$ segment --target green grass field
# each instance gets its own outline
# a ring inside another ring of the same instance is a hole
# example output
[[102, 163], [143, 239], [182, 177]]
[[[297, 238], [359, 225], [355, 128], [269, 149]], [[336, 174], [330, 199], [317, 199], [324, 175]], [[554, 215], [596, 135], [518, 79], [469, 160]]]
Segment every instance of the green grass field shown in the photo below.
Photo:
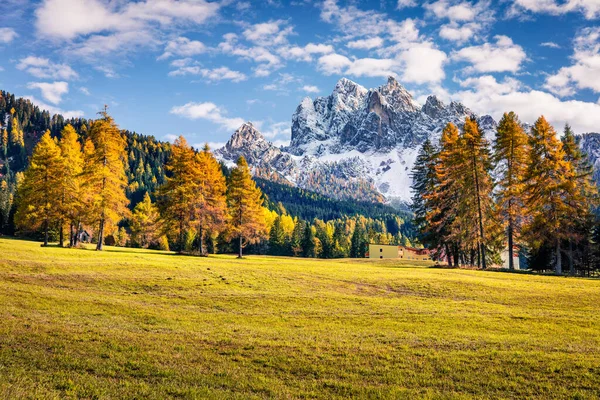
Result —
[[600, 398], [600, 280], [507, 273], [440, 269], [398, 261], [340, 260], [310, 260], [254, 256], [240, 261], [231, 256], [197, 258], [144, 250], [109, 248], [104, 252], [77, 249], [43, 248], [37, 243], [0, 238], [0, 398], [141, 398], [145, 399], [188, 398], [586, 398]]

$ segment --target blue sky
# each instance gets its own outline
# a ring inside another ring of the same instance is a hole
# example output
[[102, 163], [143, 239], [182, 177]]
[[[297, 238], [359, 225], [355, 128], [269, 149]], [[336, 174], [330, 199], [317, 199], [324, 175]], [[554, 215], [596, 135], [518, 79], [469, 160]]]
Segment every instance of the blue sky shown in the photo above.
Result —
[[446, 101], [457, 100], [479, 113], [488, 113], [497, 118], [505, 111], [514, 110], [528, 123], [542, 113], [560, 129], [569, 121], [578, 132], [600, 131], [600, 0], [513, 0], [491, 1], [434, 0], [425, 2], [414, 0], [375, 1], [293, 0], [250, 1], [158, 0], [130, 1], [119, 0], [4, 0], [0, 5], [0, 88], [25, 97], [52, 111], [93, 118], [105, 103], [121, 127], [168, 140], [182, 133], [192, 144], [223, 143], [244, 120], [253, 121], [274, 143], [285, 144], [289, 140], [291, 116], [303, 96], [328, 96], [338, 79], [344, 76], [370, 88], [384, 84], [388, 75], [394, 75], [421, 103], [431, 93]]

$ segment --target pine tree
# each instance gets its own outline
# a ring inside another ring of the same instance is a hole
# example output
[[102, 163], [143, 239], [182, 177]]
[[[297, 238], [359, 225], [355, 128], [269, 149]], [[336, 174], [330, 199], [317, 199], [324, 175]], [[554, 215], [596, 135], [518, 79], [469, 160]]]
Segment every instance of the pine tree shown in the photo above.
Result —
[[230, 217], [230, 235], [239, 240], [239, 253], [238, 257], [242, 258], [242, 250], [248, 244], [255, 243], [266, 236], [266, 227], [264, 215], [262, 209], [263, 200], [261, 191], [257, 188], [256, 184], [252, 179], [248, 165], [244, 157], [240, 157], [237, 162], [237, 166], [231, 172], [227, 194], [227, 199]]
[[566, 160], [566, 155], [553, 127], [542, 116], [535, 123], [531, 130], [528, 164], [524, 179], [525, 185], [524, 189], [527, 212], [531, 219], [524, 230], [527, 236], [531, 249], [538, 249], [547, 243], [553, 246], [555, 250], [555, 270], [556, 274], [562, 274], [562, 257], [561, 242], [567, 238], [571, 229], [572, 209], [565, 200], [566, 190], [569, 185], [569, 178], [575, 174], [572, 164]]
[[597, 188], [596, 184], [593, 180], [593, 168], [586, 154], [580, 149], [576, 138], [569, 125], [567, 124], [564, 129], [563, 137], [561, 138], [562, 146], [565, 156], [565, 161], [571, 164], [573, 176], [567, 177], [568, 184], [565, 187], [565, 200], [572, 210], [570, 219], [569, 219], [571, 230], [567, 236], [569, 251], [568, 258], [570, 275], [575, 275], [575, 269], [573, 255], [573, 244], [579, 244], [581, 241], [590, 237], [594, 221], [594, 215], [593, 210], [597, 204]]
[[315, 235], [313, 226], [309, 223], [307, 223], [304, 230], [302, 241], [302, 253], [303, 257], [312, 258], [316, 257], [315, 240]]
[[143, 201], [137, 204], [132, 213], [131, 226], [131, 237], [133, 242], [137, 245], [143, 248], [147, 248], [151, 245], [157, 243], [159, 239], [158, 228], [157, 223], [158, 225], [159, 214], [158, 209], [151, 199], [148, 193], [146, 191]]
[[362, 224], [357, 221], [351, 239], [351, 244], [349, 257], [353, 258], [364, 258], [366, 253], [368, 249], [368, 241]]
[[196, 191], [196, 181], [195, 177], [196, 167], [196, 158], [193, 150], [182, 135], [173, 143], [171, 157], [166, 166], [167, 171], [171, 176], [166, 177], [166, 181], [158, 190], [157, 195], [161, 218], [162, 228], [164, 234], [175, 231], [177, 232], [178, 251], [181, 253], [185, 250], [185, 237], [186, 231], [190, 228], [193, 221]]
[[[438, 176], [436, 173], [436, 167], [439, 161], [438, 153], [428, 138], [423, 144], [416, 159], [412, 173], [413, 182], [411, 188], [413, 192], [412, 203], [411, 207], [414, 213], [414, 217], [413, 221], [419, 233], [419, 238], [421, 242], [428, 245], [433, 249], [437, 249], [439, 254], [443, 250], [442, 245], [439, 240], [439, 236], [428, 222], [427, 217], [433, 215], [435, 206], [432, 201], [439, 186]], [[451, 261], [449, 258], [449, 263], [451, 266]]]
[[527, 166], [529, 147], [527, 135], [523, 129], [517, 115], [513, 112], [504, 114], [498, 125], [496, 135], [494, 147], [494, 158], [499, 176], [497, 199], [500, 214], [506, 227], [509, 253], [509, 269], [514, 270], [514, 261], [512, 256], [514, 239], [519, 237], [525, 214], [523, 199], [523, 179]]
[[94, 205], [95, 217], [99, 225], [98, 240], [96, 250], [102, 250], [105, 230], [112, 231], [120, 220], [128, 217], [130, 213], [128, 207], [129, 201], [126, 196], [125, 190], [127, 186], [127, 180], [124, 163], [126, 159], [126, 143], [120, 131], [114, 121], [106, 111], [101, 112], [102, 118], [94, 121], [90, 133], [90, 137], [94, 144], [95, 150], [92, 161], [95, 168], [91, 177], [92, 186], [97, 192], [97, 200]]
[[306, 224], [305, 222], [298, 218], [296, 219], [294, 227], [289, 243], [289, 254], [297, 257], [301, 255], [303, 250], [302, 245], [303, 236]]
[[46, 131], [36, 146], [32, 155], [29, 167], [25, 172], [24, 179], [18, 190], [18, 207], [15, 222], [20, 228], [35, 230], [42, 226], [44, 233], [44, 246], [48, 246], [49, 230], [50, 224], [57, 221], [57, 204], [60, 198], [59, 183], [62, 162], [60, 149], [56, 142], [51, 138], [50, 131]]
[[73, 231], [80, 214], [82, 205], [81, 192], [83, 165], [83, 155], [81, 145], [78, 140], [78, 135], [75, 130], [71, 125], [66, 125], [61, 134], [60, 146], [62, 155], [62, 167], [59, 175], [60, 181], [59, 185], [60, 195], [58, 210], [60, 217], [59, 225], [60, 231], [60, 246], [63, 247], [63, 228], [66, 222], [69, 222], [70, 230], [70, 245], [73, 245]]
[[281, 216], [278, 215], [275, 220], [271, 228], [269, 238], [269, 254], [276, 255], [284, 255], [285, 243], [285, 234], [281, 222]]

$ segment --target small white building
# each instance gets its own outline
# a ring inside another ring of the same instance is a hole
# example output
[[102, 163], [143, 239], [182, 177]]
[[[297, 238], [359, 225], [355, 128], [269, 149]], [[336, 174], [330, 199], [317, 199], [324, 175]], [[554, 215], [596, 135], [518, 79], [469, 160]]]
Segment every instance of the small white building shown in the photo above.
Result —
[[[502, 266], [502, 267], [508, 269], [509, 267], [509, 258], [510, 256], [508, 248], [506, 248], [501, 252]], [[514, 247], [512, 252], [514, 268], [515, 270], [519, 270], [520, 268], [518, 249], [517, 247]]]

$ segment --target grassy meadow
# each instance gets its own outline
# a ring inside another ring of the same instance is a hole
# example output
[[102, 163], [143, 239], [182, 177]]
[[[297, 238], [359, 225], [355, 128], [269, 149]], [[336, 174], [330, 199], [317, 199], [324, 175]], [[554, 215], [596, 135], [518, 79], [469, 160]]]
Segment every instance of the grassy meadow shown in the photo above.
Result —
[[192, 257], [134, 249], [110, 248], [103, 252], [79, 249], [41, 248], [39, 243], [0, 238], [0, 398], [62, 399], [67, 398], [219, 399], [224, 398], [408, 398], [536, 398], [595, 399], [600, 397], [600, 280], [434, 268], [430, 264], [391, 260], [314, 260], [253, 256], [240, 261], [231, 256]]

